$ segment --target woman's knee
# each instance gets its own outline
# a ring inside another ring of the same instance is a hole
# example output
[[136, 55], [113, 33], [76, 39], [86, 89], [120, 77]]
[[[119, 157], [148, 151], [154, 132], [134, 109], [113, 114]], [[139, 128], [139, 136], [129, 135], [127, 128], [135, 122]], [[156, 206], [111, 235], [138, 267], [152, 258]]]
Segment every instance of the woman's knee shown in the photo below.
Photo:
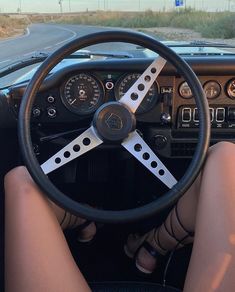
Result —
[[221, 162], [222, 164], [233, 163], [234, 165], [235, 161], [235, 144], [234, 144], [230, 142], [218, 142], [218, 143], [209, 148], [208, 156], [207, 160], [212, 161], [215, 163], [218, 162], [222, 167]]
[[13, 169], [6, 174], [4, 178], [4, 184], [5, 192], [6, 196], [14, 196], [15, 198], [23, 193], [26, 197], [29, 193], [32, 197], [32, 195], [37, 187], [27, 170], [24, 166], [20, 166]]

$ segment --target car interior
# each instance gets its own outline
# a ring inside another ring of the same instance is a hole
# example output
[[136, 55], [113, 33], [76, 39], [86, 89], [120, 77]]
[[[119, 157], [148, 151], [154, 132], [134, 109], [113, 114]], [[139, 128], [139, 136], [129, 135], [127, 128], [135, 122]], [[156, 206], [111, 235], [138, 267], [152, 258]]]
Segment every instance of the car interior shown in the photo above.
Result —
[[[137, 271], [133, 263], [125, 254], [123, 249], [128, 234], [137, 232], [142, 234], [161, 224], [174, 204], [191, 184], [199, 172], [203, 164], [208, 146], [223, 140], [234, 142], [235, 116], [235, 56], [226, 54], [194, 56], [188, 55], [180, 56], [158, 41], [142, 33], [113, 30], [106, 32], [94, 33], [67, 43], [53, 53], [44, 61], [30, 81], [16, 83], [0, 91], [0, 131], [1, 139], [0, 148], [1, 216], [1, 263], [4, 262], [4, 197], [3, 179], [5, 174], [15, 166], [25, 164], [35, 181], [52, 200], [73, 213], [95, 221], [97, 226], [97, 234], [90, 244], [78, 243], [75, 230], [66, 230], [65, 235], [72, 253], [80, 269], [91, 286], [96, 285], [98, 291], [157, 291], [161, 285], [172, 286], [182, 291], [192, 248], [192, 244], [174, 251], [153, 274], [146, 276]], [[154, 52], [151, 57], [125, 58], [105, 58], [72, 63], [52, 73], [51, 70], [66, 57], [78, 50], [97, 44], [108, 42], [125, 42], [146, 48]], [[2, 288], [4, 292], [3, 264], [2, 265]], [[73, 98], [79, 92], [79, 98]]]

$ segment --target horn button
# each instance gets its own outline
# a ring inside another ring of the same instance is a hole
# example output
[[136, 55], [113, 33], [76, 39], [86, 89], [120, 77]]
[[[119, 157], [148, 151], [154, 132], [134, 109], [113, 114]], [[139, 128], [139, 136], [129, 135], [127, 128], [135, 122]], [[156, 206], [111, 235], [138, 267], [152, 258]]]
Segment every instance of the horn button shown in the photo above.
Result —
[[94, 115], [93, 124], [98, 133], [104, 141], [116, 142], [121, 141], [127, 137], [131, 131], [135, 129], [136, 124], [136, 120], [134, 114], [124, 105], [118, 102], [110, 102], [106, 103], [99, 108]]

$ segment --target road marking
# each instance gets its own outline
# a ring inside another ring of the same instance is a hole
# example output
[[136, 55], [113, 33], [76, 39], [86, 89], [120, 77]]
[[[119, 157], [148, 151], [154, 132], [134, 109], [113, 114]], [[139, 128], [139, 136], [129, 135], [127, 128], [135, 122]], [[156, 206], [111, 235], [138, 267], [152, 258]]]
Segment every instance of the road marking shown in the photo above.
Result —
[[14, 40], [24, 38], [29, 36], [30, 34], [31, 33], [29, 28], [27, 26], [26, 31], [27, 32], [22, 35], [14, 37], [15, 36], [7, 38], [3, 40], [0, 40], [0, 44], [4, 44], [5, 43], [13, 40], [14, 42]]
[[54, 44], [54, 46], [57, 46], [62, 44], [66, 42], [68, 42], [73, 39], [77, 36], [77, 32], [74, 31], [70, 29], [58, 26], [52, 26], [55, 27], [58, 29], [59, 29], [70, 32], [71, 34], [72, 32], [72, 36], [64, 40]]
[[3, 63], [11, 61], [11, 59], [6, 59], [8, 60], [1, 61], [0, 64], [4, 64]]

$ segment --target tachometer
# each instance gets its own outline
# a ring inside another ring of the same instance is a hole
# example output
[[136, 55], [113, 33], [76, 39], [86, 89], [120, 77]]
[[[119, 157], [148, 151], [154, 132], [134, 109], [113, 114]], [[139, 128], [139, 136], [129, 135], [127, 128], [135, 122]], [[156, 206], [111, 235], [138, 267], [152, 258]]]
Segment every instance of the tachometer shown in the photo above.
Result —
[[[120, 99], [129, 89], [141, 75], [142, 74], [136, 73], [132, 73], [121, 77], [117, 83], [116, 87], [115, 88], [115, 94], [116, 100], [120, 100]], [[148, 111], [153, 108], [153, 107], [156, 103], [158, 101], [159, 89], [157, 82], [155, 82], [152, 86], [142, 102], [136, 113], [139, 114], [144, 113]]]
[[226, 87], [226, 89], [227, 93], [230, 98], [235, 99], [235, 79], [233, 79], [229, 81]]
[[78, 114], [83, 115], [87, 115], [93, 113], [99, 107], [103, 100], [104, 95], [104, 91], [101, 83], [94, 77], [88, 74], [80, 73], [80, 74], [70, 77], [65, 84], [62, 89], [61, 95], [64, 105], [71, 111]]

